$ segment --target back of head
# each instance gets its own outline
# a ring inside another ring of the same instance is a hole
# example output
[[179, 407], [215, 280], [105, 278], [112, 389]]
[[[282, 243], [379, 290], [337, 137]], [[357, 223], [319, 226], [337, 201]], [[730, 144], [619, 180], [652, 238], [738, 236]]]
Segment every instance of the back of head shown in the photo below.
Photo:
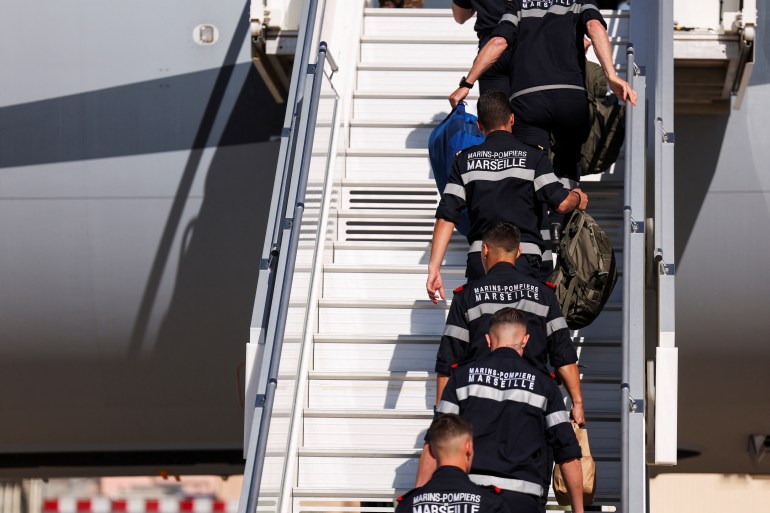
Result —
[[459, 416], [454, 414], [444, 414], [433, 421], [429, 429], [429, 443], [431, 452], [437, 461], [438, 465], [464, 461], [466, 454], [466, 443], [473, 438], [472, 426], [465, 420]]
[[489, 322], [489, 332], [490, 342], [493, 350], [499, 347], [510, 347], [518, 351], [523, 351], [523, 348], [527, 341], [527, 322], [525, 314], [521, 311], [514, 308], [509, 307], [499, 310], [494, 313]]
[[482, 235], [482, 242], [488, 246], [490, 251], [515, 254], [518, 251], [520, 243], [520, 232], [518, 228], [512, 224], [503, 222], [497, 222]]
[[490, 90], [483, 93], [480, 97], [477, 103], [477, 108], [478, 120], [481, 126], [486, 130], [492, 130], [507, 127], [510, 119], [511, 111], [508, 97], [502, 91], [496, 90]]

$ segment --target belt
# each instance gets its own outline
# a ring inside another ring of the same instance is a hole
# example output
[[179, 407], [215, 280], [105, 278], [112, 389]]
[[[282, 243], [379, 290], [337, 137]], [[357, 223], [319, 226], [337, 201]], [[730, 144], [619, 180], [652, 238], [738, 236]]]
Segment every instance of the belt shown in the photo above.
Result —
[[[523, 242], [519, 244], [523, 254], [534, 255], [540, 256], [542, 259], [543, 254], [538, 245], [533, 243]], [[482, 241], [478, 240], [473, 242], [470, 247], [468, 253], [480, 252], [482, 249]]]
[[528, 88], [519, 91], [515, 93], [510, 96], [510, 101], [520, 96], [531, 93], [549, 90], [564, 89], [569, 89], [585, 91], [584, 87], [574, 85], [566, 84], [556, 84], [552, 85], [537, 86]]
[[471, 481], [480, 486], [494, 486], [506, 490], [518, 492], [541, 497], [544, 492], [544, 488], [539, 484], [517, 479], [511, 479], [478, 474], [468, 474]]

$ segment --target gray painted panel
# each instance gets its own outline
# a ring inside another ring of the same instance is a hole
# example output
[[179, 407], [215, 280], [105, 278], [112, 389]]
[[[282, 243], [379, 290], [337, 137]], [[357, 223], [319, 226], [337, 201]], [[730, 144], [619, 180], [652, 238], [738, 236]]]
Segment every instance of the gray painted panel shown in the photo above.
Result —
[[[729, 115], [677, 115], [676, 179], [677, 285], [676, 317], [680, 372], [679, 388], [679, 438], [681, 447], [701, 451], [701, 457], [683, 460], [671, 471], [770, 474], [770, 460], [753, 466], [746, 449], [749, 433], [770, 433], [770, 403], [767, 396], [770, 356], [768, 302], [770, 298], [770, 281], [768, 277], [770, 209], [770, 108], [770, 71], [767, 42], [770, 23], [770, 2], [761, 0], [758, 4], [757, 57], [751, 83], [740, 111], [731, 110]], [[714, 422], [714, 411], [723, 420]]]
[[[175, 197], [96, 197], [26, 200], [0, 199], [0, 234], [15, 243], [0, 245], [0, 304], [0, 388], [16, 392], [0, 395], [0, 409], [5, 412], [0, 434], [0, 452], [63, 450], [209, 448], [240, 447], [242, 418], [236, 372], [241, 363], [256, 282], [256, 265], [266, 218], [267, 201], [254, 201], [274, 171], [277, 142], [221, 148], [210, 151], [197, 197], [188, 198], [178, 224], [151, 304], [142, 337], [137, 336], [138, 313], [147, 299], [146, 287]], [[187, 155], [179, 153], [173, 173], [180, 176]], [[253, 169], [252, 162], [264, 162], [262, 171]], [[127, 163], [115, 158], [114, 165]]]
[[[26, 0], [0, 0], [0, 18], [5, 21], [0, 36], [0, 107], [150, 80], [161, 79], [221, 66], [237, 26], [243, 26], [246, 0], [223, 2], [176, 0], [136, 0], [129, 2], [89, 0], [73, 0], [65, 2], [30, 2]], [[193, 42], [193, 28], [202, 23], [211, 23], [219, 29], [220, 39], [213, 45], [201, 46]], [[239, 32], [237, 63], [250, 62], [250, 51], [246, 32]]]
[[[180, 1], [115, 3], [86, 0], [38, 4], [16, 0], [0, 0], [0, 15], [7, 25], [0, 35], [0, 321], [0, 395], [0, 465], [9, 453], [60, 451], [241, 450], [242, 412], [238, 374], [248, 330], [278, 148], [271, 140], [280, 130], [284, 107], [275, 104], [251, 65], [245, 0], [225, 3]], [[220, 41], [209, 47], [196, 46], [191, 37], [194, 25], [213, 22], [220, 31]]]

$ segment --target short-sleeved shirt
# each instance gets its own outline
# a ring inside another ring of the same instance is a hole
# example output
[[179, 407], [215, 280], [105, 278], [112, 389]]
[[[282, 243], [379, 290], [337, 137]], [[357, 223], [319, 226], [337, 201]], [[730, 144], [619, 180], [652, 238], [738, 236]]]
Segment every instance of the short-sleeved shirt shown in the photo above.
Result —
[[507, 505], [498, 494], [474, 484], [462, 469], [452, 466], [440, 466], [434, 473], [431, 479], [423, 486], [412, 490], [397, 499], [396, 513], [422, 513], [443, 512], [468, 513], [511, 513]]
[[490, 319], [495, 312], [506, 307], [512, 307], [523, 311], [527, 319], [527, 328], [530, 338], [524, 350], [525, 360], [545, 373], [548, 361], [555, 368], [578, 362], [577, 354], [570, 337], [569, 330], [556, 297], [550, 288], [518, 271], [512, 263], [498, 262], [481, 278], [471, 282], [458, 289], [454, 295], [439, 348], [435, 369], [438, 373], [449, 375], [452, 365], [480, 358], [489, 354], [489, 348], [485, 336], [488, 332]]
[[543, 203], [555, 209], [565, 200], [569, 192], [554, 174], [553, 167], [546, 153], [521, 143], [510, 132], [499, 130], [490, 133], [482, 144], [463, 150], [455, 159], [450, 177], [436, 212], [436, 218], [459, 224], [462, 210], [467, 207], [471, 225], [467, 238], [472, 250], [480, 251], [479, 245], [484, 232], [500, 221], [514, 224], [521, 231], [521, 248], [523, 253], [541, 255], [546, 248], [541, 233], [544, 212]]
[[502, 16], [506, 11], [506, 4], [513, 4], [515, 0], [453, 0], [454, 4], [464, 9], [471, 9], [475, 11], [476, 15], [476, 21], [474, 27], [480, 42], [489, 36], [497, 26]]
[[442, 395], [437, 411], [439, 415], [449, 413], [458, 414], [472, 424], [474, 436], [474, 457], [469, 477], [475, 483], [542, 497], [548, 489], [550, 476], [547, 452], [549, 446], [553, 453], [554, 462], [559, 463], [581, 457], [581, 452], [559, 389], [552, 378], [529, 364], [513, 348], [501, 347], [484, 357], [462, 365], [453, 370]]
[[511, 87], [514, 96], [545, 89], [567, 88], [584, 89], [585, 79], [585, 53], [583, 40], [587, 32], [587, 22], [597, 20], [607, 27], [595, 0], [516, 0], [506, 4], [506, 11], [492, 35], [504, 37], [510, 45], [514, 46], [513, 66], [514, 70]]

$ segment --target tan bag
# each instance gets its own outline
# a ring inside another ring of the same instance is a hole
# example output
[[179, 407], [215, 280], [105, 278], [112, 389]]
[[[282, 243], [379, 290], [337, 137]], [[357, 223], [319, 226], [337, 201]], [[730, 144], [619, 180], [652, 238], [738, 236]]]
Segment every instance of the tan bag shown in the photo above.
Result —
[[[588, 506], [592, 504], [595, 496], [596, 486], [596, 469], [594, 460], [591, 455], [588, 438], [587, 429], [581, 428], [573, 421], [572, 426], [576, 436], [582, 452], [581, 462], [583, 478], [583, 498], [584, 506]], [[552, 482], [555, 495], [558, 504], [563, 506], [570, 505], [570, 499], [567, 491], [567, 487], [558, 464], [554, 469]]]

